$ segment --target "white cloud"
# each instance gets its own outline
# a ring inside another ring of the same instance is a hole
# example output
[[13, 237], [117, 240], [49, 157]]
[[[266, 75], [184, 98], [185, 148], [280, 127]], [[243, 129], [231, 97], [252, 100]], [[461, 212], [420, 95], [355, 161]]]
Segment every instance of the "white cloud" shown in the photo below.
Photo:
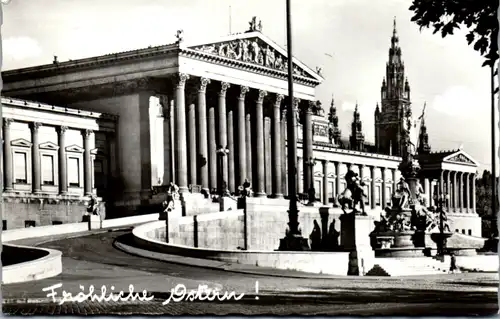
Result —
[[8, 59], [19, 61], [40, 56], [42, 51], [37, 41], [29, 37], [23, 37], [13, 37], [3, 40], [3, 48], [4, 56]]
[[432, 103], [432, 108], [439, 112], [455, 116], [460, 116], [469, 114], [483, 104], [484, 98], [472, 90], [466, 87], [462, 86], [452, 86], [447, 89], [441, 94], [435, 97]]

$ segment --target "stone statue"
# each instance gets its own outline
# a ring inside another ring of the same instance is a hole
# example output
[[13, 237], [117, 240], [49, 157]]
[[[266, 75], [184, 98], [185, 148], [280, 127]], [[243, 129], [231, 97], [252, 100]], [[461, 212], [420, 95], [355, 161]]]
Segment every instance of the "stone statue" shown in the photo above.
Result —
[[251, 41], [252, 55], [252, 61], [256, 63], [260, 62], [259, 61], [259, 57], [260, 49], [259, 45], [256, 40], [252, 42]]
[[417, 203], [418, 203], [421, 205], [425, 206], [425, 198], [423, 197], [424, 191], [422, 186], [420, 182], [420, 181], [417, 180], [416, 184], [415, 193]]
[[250, 27], [249, 25], [249, 30], [247, 31], [256, 31], [258, 26], [257, 25], [257, 19], [256, 21], [257, 17], [255, 15], [253, 18], [252, 16], [252, 20], [249, 23]]
[[87, 215], [91, 214], [92, 215], [99, 215], [98, 199], [93, 195], [91, 195], [87, 208]]
[[312, 251], [316, 251], [320, 250], [321, 244], [321, 230], [319, 225], [317, 221], [315, 219], [314, 221], [314, 225], [312, 233], [310, 235], [311, 245], [311, 249]]
[[179, 193], [178, 194], [179, 189], [177, 185], [173, 182], [170, 182], [168, 187], [167, 189], [167, 193], [166, 200], [164, 203], [164, 205], [165, 209], [169, 208], [174, 209], [175, 207], [175, 201], [178, 197]]
[[242, 198], [246, 197], [250, 197], [252, 193], [249, 181], [246, 178], [244, 182], [244, 183], [238, 188], [240, 192], [240, 197]]
[[411, 196], [411, 193], [408, 185], [403, 177], [402, 177], [398, 183], [397, 185], [397, 189], [396, 189], [392, 198], [392, 208], [395, 209], [400, 210], [408, 207], [408, 203]]
[[176, 32], [176, 36], [177, 40], [176, 43], [181, 43], [183, 40], [183, 30], [179, 30]]
[[357, 173], [350, 170], [345, 175], [346, 184], [346, 189], [339, 195], [338, 200], [344, 213], [346, 213], [346, 205], [350, 209], [356, 210], [356, 205], [359, 204], [360, 208], [362, 214], [365, 214], [363, 198], [368, 196], [364, 192], [363, 188], [364, 184], [360, 179]]

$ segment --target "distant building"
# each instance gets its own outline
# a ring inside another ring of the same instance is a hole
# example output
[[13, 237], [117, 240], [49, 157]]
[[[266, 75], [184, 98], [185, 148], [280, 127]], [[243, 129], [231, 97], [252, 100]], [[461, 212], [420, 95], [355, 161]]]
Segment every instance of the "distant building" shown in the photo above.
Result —
[[[366, 201], [369, 213], [378, 216], [388, 203], [399, 179], [398, 165], [401, 160], [401, 137], [405, 112], [411, 110], [409, 85], [405, 77], [395, 25], [385, 77], [382, 85], [380, 106], [375, 109], [375, 144], [366, 143], [358, 107], [354, 111], [350, 135], [343, 138], [333, 99], [327, 116], [315, 96], [315, 88], [324, 78], [296, 59], [288, 61], [286, 51], [264, 35], [261, 27], [206, 43], [185, 44], [181, 36], [172, 44], [3, 72], [4, 88], [4, 149], [11, 148], [4, 156], [6, 227], [23, 227], [23, 222], [35, 221], [35, 226], [80, 220], [89, 194], [96, 193], [105, 202], [108, 216], [122, 216], [152, 211], [154, 187], [175, 181], [187, 202], [200, 189], [207, 191], [220, 187], [219, 175], [233, 192], [248, 178], [256, 196], [287, 197], [286, 105], [293, 103], [297, 111], [294, 118], [297, 123], [297, 192], [304, 194], [312, 184], [318, 199], [330, 206], [345, 188], [344, 176], [349, 168], [358, 173], [365, 183]], [[422, 120], [417, 148], [422, 169], [421, 179], [429, 204], [439, 186], [446, 187], [451, 195], [448, 205], [453, 226], [457, 230], [480, 236], [481, 222], [475, 211], [474, 191], [477, 163], [463, 151], [431, 153], [425, 125]], [[293, 63], [295, 100], [288, 100], [287, 63]], [[229, 150], [228, 155], [219, 160], [216, 150], [222, 146]], [[38, 123], [29, 128], [29, 122], [39, 122], [44, 129], [37, 131]], [[81, 202], [77, 209], [70, 205]], [[67, 132], [63, 140], [60, 132]], [[26, 102], [20, 99], [44, 102]]]

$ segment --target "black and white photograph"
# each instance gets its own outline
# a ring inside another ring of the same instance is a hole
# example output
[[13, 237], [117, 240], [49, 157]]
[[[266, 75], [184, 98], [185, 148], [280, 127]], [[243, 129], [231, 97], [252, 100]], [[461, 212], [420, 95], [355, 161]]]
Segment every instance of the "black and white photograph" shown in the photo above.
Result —
[[7, 316], [390, 316], [490, 316], [498, 314], [499, 263], [498, 232], [500, 149], [498, 50], [499, 0], [50, 0], [1, 0], [1, 213], [2, 313]]

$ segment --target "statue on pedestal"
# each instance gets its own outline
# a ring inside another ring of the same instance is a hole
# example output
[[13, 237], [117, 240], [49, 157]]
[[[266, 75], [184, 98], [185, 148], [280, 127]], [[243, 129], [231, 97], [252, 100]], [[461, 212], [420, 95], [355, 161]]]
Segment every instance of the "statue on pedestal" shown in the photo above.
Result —
[[362, 186], [366, 185], [362, 182], [357, 173], [350, 170], [345, 174], [346, 185], [346, 189], [338, 196], [338, 200], [344, 213], [346, 213], [346, 206], [351, 209], [357, 212], [356, 207], [359, 203], [361, 213], [366, 215], [365, 211], [363, 199], [367, 197]]
[[98, 199], [94, 196], [96, 195], [91, 195], [87, 208], [87, 215], [99, 215]]
[[174, 182], [170, 182], [168, 187], [167, 189], [167, 193], [166, 200], [163, 205], [165, 209], [169, 208], [174, 209], [175, 207], [175, 200], [177, 200], [179, 195], [178, 190], [179, 192], [179, 188]]

